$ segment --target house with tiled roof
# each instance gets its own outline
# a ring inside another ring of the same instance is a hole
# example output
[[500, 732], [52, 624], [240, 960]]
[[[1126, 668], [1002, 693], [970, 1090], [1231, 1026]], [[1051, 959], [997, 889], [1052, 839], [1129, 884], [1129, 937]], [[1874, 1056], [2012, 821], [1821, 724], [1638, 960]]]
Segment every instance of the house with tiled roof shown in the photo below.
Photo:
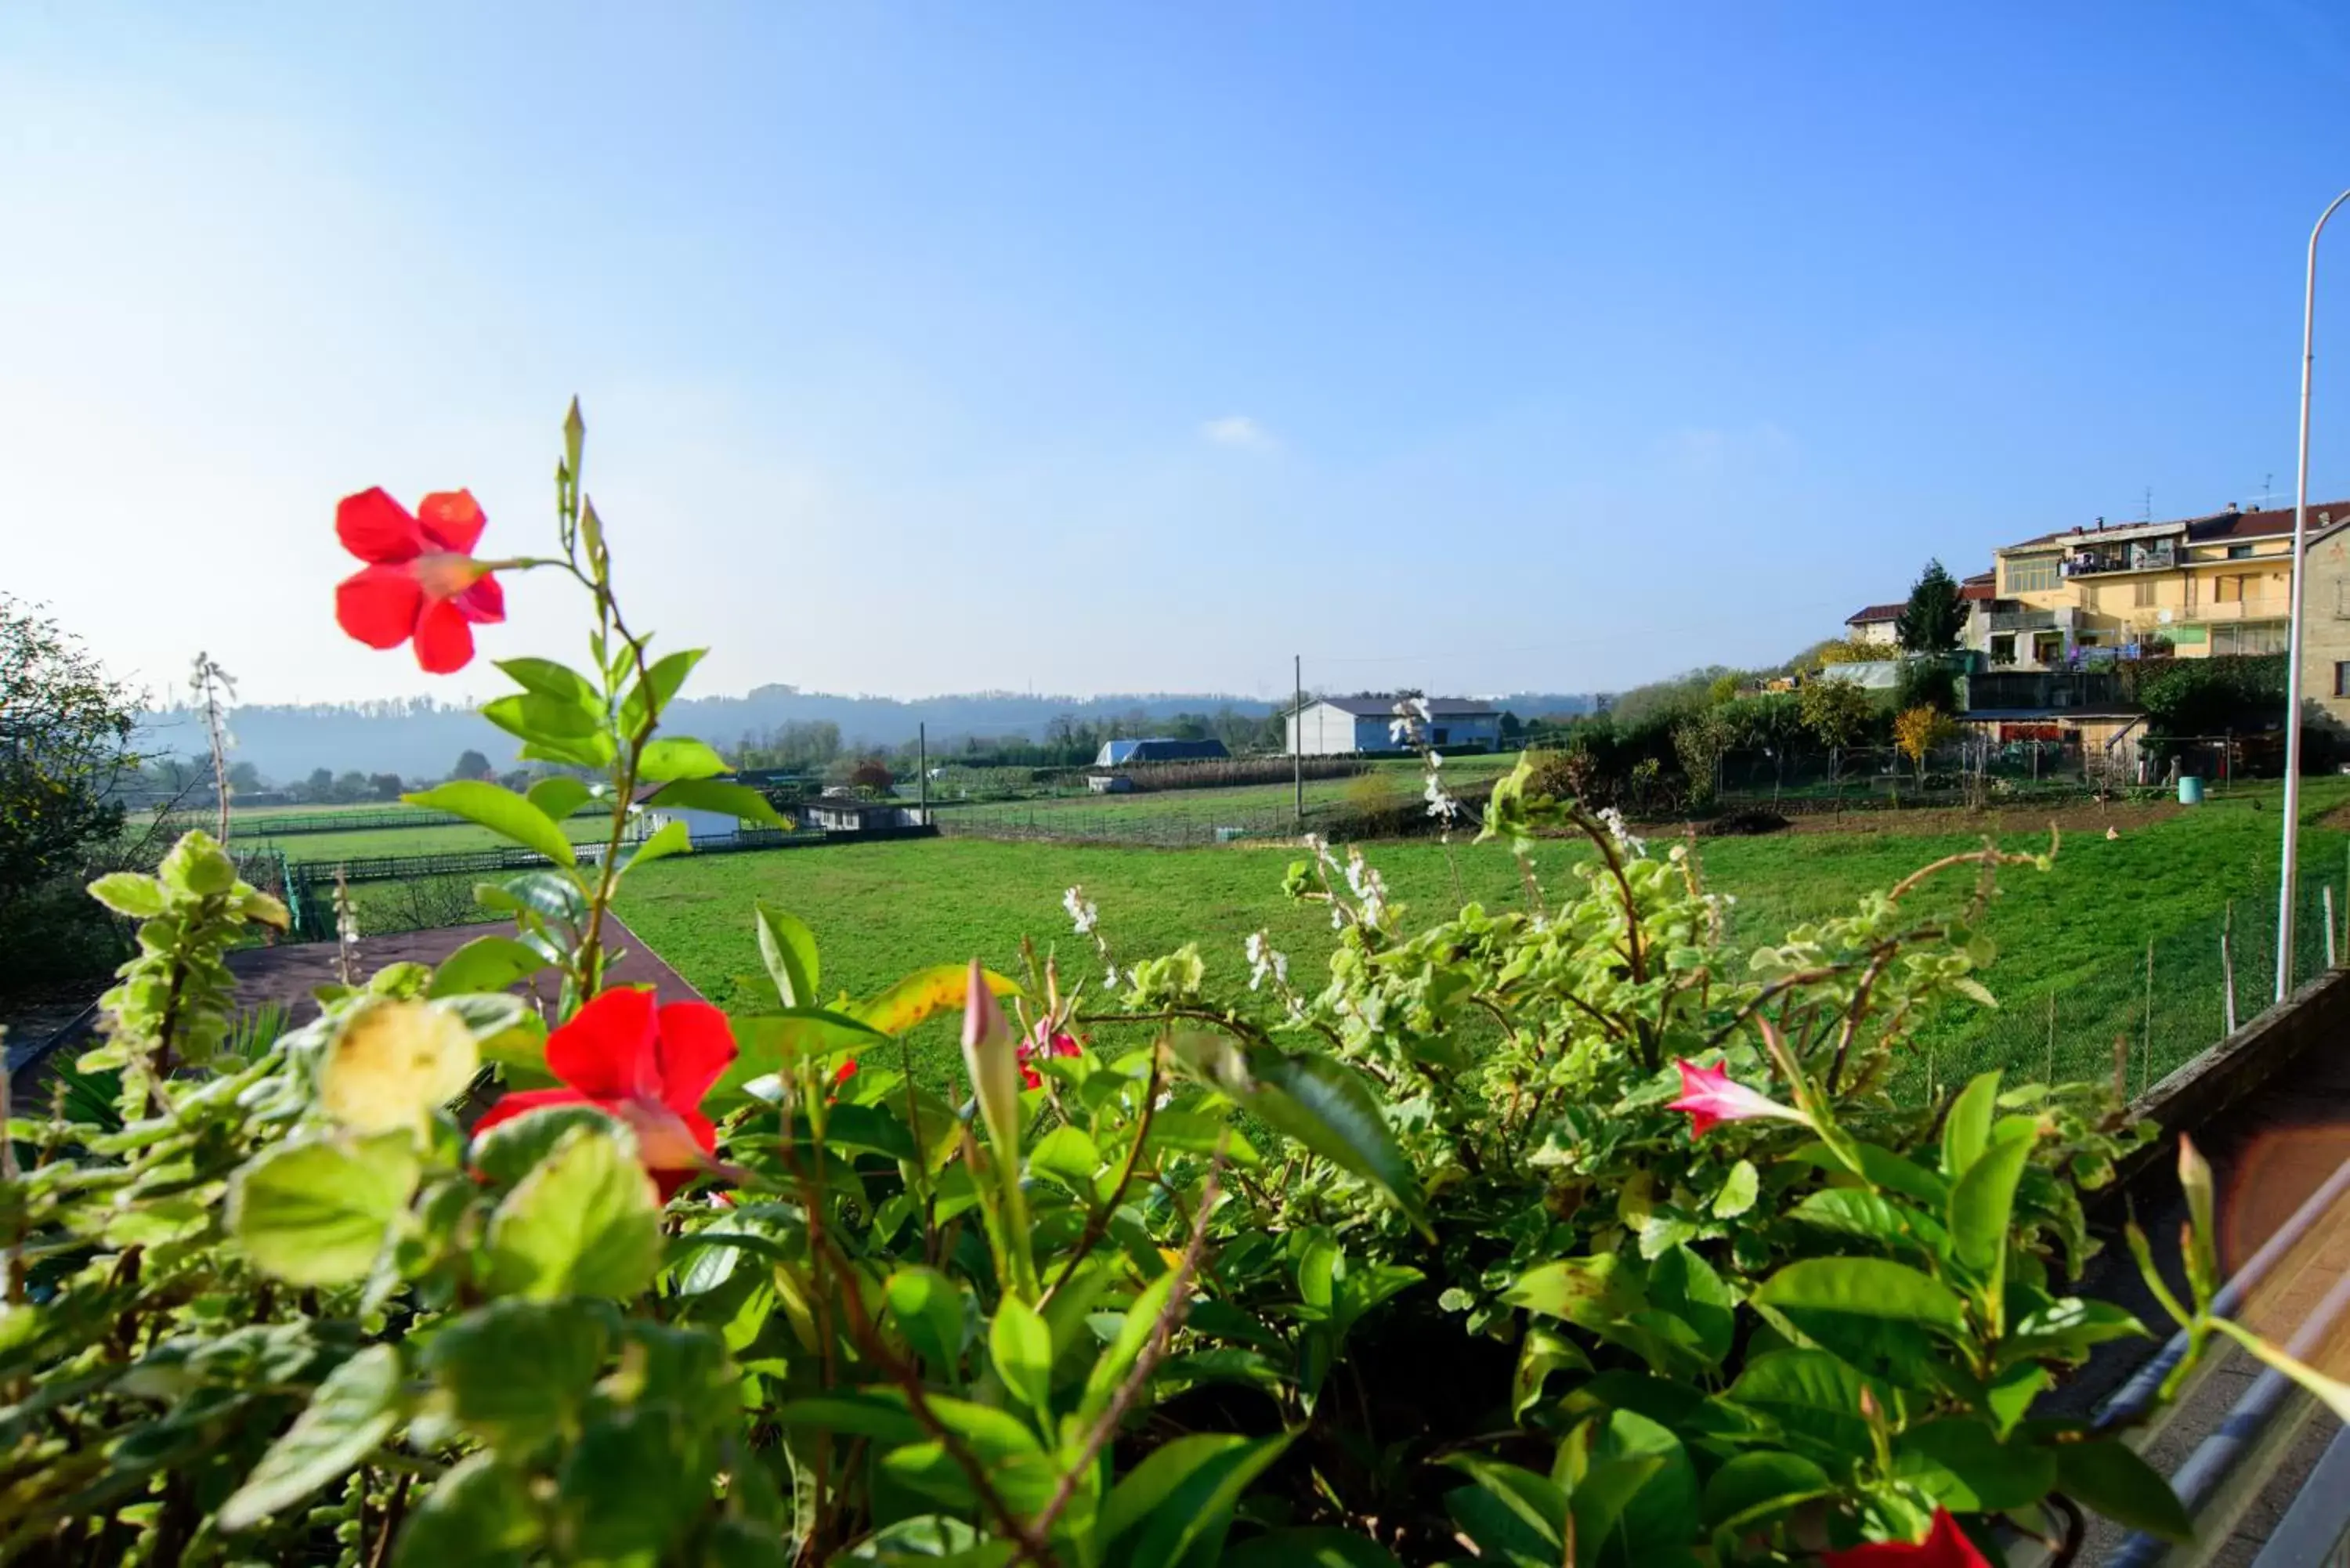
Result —
[[[1286, 715], [1288, 749], [1305, 755], [1339, 755], [1402, 752], [1422, 744], [1443, 748], [1499, 749], [1502, 710], [1491, 701], [1457, 698], [1419, 698], [1392, 693], [1364, 693], [1352, 696], [1316, 698]], [[1416, 733], [1407, 733], [1398, 721], [1408, 713]]]
[[[2291, 509], [2244, 512], [2232, 504], [2222, 513], [2165, 521], [2109, 524], [2104, 518], [1996, 549], [1987, 593], [1973, 593], [1980, 579], [1970, 579], [1961, 595], [1970, 607], [1967, 640], [1994, 670], [2073, 668], [2106, 659], [2167, 654], [2186, 658], [2283, 650], [2293, 579]], [[2350, 518], [2350, 501], [2311, 507], [2312, 535]]]
[[1865, 607], [1846, 619], [1847, 639], [1854, 643], [1892, 647], [1898, 642], [1897, 623], [1906, 607], [1902, 602]]

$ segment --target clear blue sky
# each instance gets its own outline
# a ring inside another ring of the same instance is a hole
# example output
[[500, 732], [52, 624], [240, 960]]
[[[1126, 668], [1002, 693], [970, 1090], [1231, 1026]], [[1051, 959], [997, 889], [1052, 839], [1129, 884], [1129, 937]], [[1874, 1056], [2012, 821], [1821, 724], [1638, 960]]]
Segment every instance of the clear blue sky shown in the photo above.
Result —
[[[491, 514], [490, 550], [541, 546], [557, 419], [576, 389], [591, 420], [589, 488], [612, 524], [639, 620], [715, 646], [702, 690], [784, 681], [843, 691], [1282, 690], [1299, 650], [1311, 683], [1480, 691], [1614, 688], [1699, 663], [1775, 659], [1904, 587], [1927, 556], [1978, 571], [1992, 545], [2097, 516], [2180, 515], [2291, 489], [2303, 244], [2316, 211], [2350, 180], [2350, 7], [2312, 0], [2188, 5], [135, 5], [16, 0], [0, 19], [0, 587], [46, 601], [113, 661], [160, 685], [205, 646], [265, 701], [425, 691], [412, 662], [345, 643], [328, 618], [337, 495], [471, 484]], [[2316, 491], [2350, 493], [2350, 223], [2322, 302]], [[569, 652], [569, 606], [556, 584], [520, 583], [492, 650]], [[480, 667], [443, 691], [495, 691]]]

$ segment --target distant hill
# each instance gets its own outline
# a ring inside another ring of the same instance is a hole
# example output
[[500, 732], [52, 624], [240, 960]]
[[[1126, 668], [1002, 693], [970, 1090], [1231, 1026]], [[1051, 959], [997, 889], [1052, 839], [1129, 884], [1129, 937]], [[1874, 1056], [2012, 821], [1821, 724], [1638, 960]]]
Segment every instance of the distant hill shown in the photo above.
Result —
[[[912, 741], [922, 724], [939, 753], [961, 750], [968, 738], [985, 743], [1017, 737], [1041, 740], [1057, 718], [1085, 722], [1165, 718], [1179, 713], [1211, 714], [1222, 708], [1253, 719], [1275, 711], [1266, 701], [1213, 693], [1110, 694], [1087, 698], [1004, 692], [963, 693], [908, 700], [813, 692], [771, 684], [743, 695], [694, 698], [677, 703], [670, 718], [679, 732], [699, 736], [723, 751], [790, 722], [832, 722], [850, 747], [894, 747]], [[301, 779], [317, 768], [429, 778], [443, 777], [467, 749], [477, 749], [500, 764], [514, 757], [517, 742], [469, 709], [417, 700], [333, 705], [247, 705], [230, 715], [234, 761], [252, 763], [265, 779], [280, 783]], [[180, 755], [198, 754], [205, 747], [201, 721], [183, 708], [146, 714], [141, 743], [148, 749]], [[1495, 699], [1523, 719], [1588, 711], [1594, 703], [1587, 693], [1519, 693]]]
[[[789, 722], [832, 722], [848, 743], [892, 747], [912, 741], [924, 723], [934, 745], [960, 748], [965, 736], [987, 742], [1018, 736], [1040, 739], [1057, 717], [1093, 722], [1139, 715], [1159, 719], [1180, 712], [1211, 713], [1222, 707], [1254, 718], [1273, 711], [1264, 701], [1208, 693], [1119, 694], [1084, 698], [986, 692], [905, 700], [808, 692], [773, 684], [742, 695], [685, 700], [671, 709], [669, 722], [724, 750]], [[234, 761], [252, 763], [265, 778], [278, 782], [302, 778], [317, 768], [397, 773], [413, 779], [445, 775], [463, 751], [475, 748], [500, 763], [515, 756], [515, 740], [470, 710], [420, 701], [338, 705], [247, 705], [230, 715]], [[182, 756], [204, 750], [202, 722], [186, 709], [144, 715], [141, 745]]]

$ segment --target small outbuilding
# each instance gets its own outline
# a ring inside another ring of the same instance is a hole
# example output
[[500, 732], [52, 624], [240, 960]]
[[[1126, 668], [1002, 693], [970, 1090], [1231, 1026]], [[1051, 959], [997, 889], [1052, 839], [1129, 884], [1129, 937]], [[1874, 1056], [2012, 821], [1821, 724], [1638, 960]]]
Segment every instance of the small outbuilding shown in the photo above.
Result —
[[1215, 739], [1190, 740], [1161, 737], [1116, 740], [1106, 742], [1100, 749], [1094, 766], [1107, 768], [1144, 763], [1223, 760], [1231, 755], [1223, 742]]

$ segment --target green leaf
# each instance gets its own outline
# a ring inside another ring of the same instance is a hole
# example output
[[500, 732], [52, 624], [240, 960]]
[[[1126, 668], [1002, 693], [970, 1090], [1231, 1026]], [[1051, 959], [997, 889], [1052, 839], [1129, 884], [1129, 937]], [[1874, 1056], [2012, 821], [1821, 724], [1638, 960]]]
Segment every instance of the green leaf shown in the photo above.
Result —
[[1611, 1411], [1592, 1447], [1592, 1464], [1654, 1461], [1657, 1467], [1624, 1501], [1607, 1535], [1624, 1563], [1648, 1568], [1694, 1563], [1690, 1550], [1691, 1521], [1700, 1516], [1700, 1496], [1696, 1470], [1679, 1438], [1658, 1423], [1630, 1410]]
[[560, 823], [569, 818], [593, 797], [589, 784], [567, 775], [555, 775], [537, 780], [527, 788], [525, 798], [551, 821]]
[[1917, 1270], [1886, 1260], [1865, 1258], [1821, 1258], [1800, 1261], [1784, 1266], [1757, 1291], [1754, 1300], [1790, 1313], [1815, 1312], [1908, 1322], [1948, 1333], [1957, 1333], [1964, 1323], [1960, 1299], [1945, 1286]]
[[511, 1297], [472, 1311], [442, 1325], [432, 1336], [424, 1354], [424, 1369], [449, 1397], [451, 1413], [482, 1442], [525, 1452], [571, 1427], [605, 1365], [611, 1342], [604, 1308], [587, 1301], [533, 1302]]
[[1752, 1208], [1759, 1194], [1759, 1171], [1751, 1160], [1741, 1159], [1734, 1164], [1711, 1205], [1711, 1211], [1716, 1218], [1730, 1219], [1743, 1215]]
[[1980, 1158], [1988, 1144], [1991, 1126], [1996, 1108], [2000, 1071], [1993, 1070], [1976, 1076], [1952, 1102], [1944, 1123], [1941, 1168], [1943, 1176], [1955, 1181]]
[[1866, 1188], [1826, 1188], [1810, 1193], [1789, 1212], [1792, 1218], [1825, 1231], [1865, 1240], [1932, 1251], [1943, 1233], [1941, 1226], [1929, 1217]]
[[1145, 1152], [1170, 1149], [1201, 1155], [1211, 1154], [1222, 1140], [1230, 1164], [1242, 1168], [1254, 1168], [1261, 1165], [1263, 1157], [1225, 1115], [1170, 1108], [1156, 1112], [1151, 1120]]
[[449, 812], [486, 827], [567, 867], [577, 863], [573, 846], [562, 829], [524, 797], [492, 783], [468, 780], [447, 783], [427, 791], [403, 795], [402, 800], [418, 806]]
[[1858, 1373], [1831, 1354], [1820, 1350], [1794, 1349], [1767, 1352], [1750, 1360], [1726, 1396], [1731, 1402], [1770, 1417], [1791, 1438], [1805, 1439], [1846, 1468], [1872, 1447], [1868, 1426], [1861, 1415], [1860, 1396], [1866, 1384]]
[[2017, 1184], [2033, 1150], [2033, 1139], [2012, 1138], [1995, 1144], [1968, 1167], [1953, 1186], [1948, 1220], [1953, 1250], [1959, 1261], [1986, 1282], [1986, 1298], [1995, 1303], [2002, 1299], [2013, 1200]]
[[1024, 1302], [1007, 1293], [999, 1303], [990, 1329], [990, 1353], [997, 1371], [1006, 1386], [1046, 1424], [1051, 1420], [1051, 1373], [1054, 1355], [1050, 1333], [1043, 1318]]
[[933, 1268], [910, 1264], [889, 1274], [883, 1292], [901, 1334], [936, 1376], [951, 1379], [960, 1365], [965, 1333], [965, 1305], [962, 1291], [951, 1278]]
[[760, 951], [785, 1010], [821, 1008], [819, 957], [814, 934], [805, 923], [787, 912], [770, 909], [764, 901], [754, 901], [754, 921]]
[[1482, 1490], [1495, 1500], [1554, 1554], [1563, 1545], [1568, 1512], [1568, 1494], [1549, 1479], [1516, 1466], [1466, 1453], [1449, 1454], [1440, 1462], [1465, 1475]]
[[[899, 1035], [942, 1012], [961, 1009], [964, 1003], [968, 975], [967, 966], [948, 964], [923, 969], [899, 980], [875, 995], [852, 1006], [847, 1012], [868, 1027], [889, 1036]], [[983, 971], [990, 991], [999, 998], [1020, 994], [1019, 983], [992, 971]]]
[[358, 1353], [328, 1376], [288, 1430], [276, 1440], [218, 1513], [219, 1527], [229, 1533], [243, 1531], [287, 1508], [351, 1470], [393, 1431], [404, 1414], [405, 1401], [399, 1350], [390, 1345], [374, 1345]]
[[2120, 1439], [2054, 1444], [2058, 1489], [2116, 1523], [2180, 1543], [2193, 1540], [2193, 1523], [2168, 1480]]
[[650, 782], [698, 781], [713, 779], [728, 772], [728, 765], [721, 755], [702, 741], [682, 737], [655, 739], [646, 745], [639, 761], [639, 778]]
[[851, 1391], [791, 1401], [777, 1408], [775, 1418], [787, 1429], [812, 1435], [827, 1432], [868, 1438], [888, 1448], [920, 1443], [931, 1435], [930, 1428], [911, 1414], [902, 1391], [879, 1388]]
[[2127, 1337], [2147, 1337], [2148, 1330], [2132, 1313], [2108, 1303], [2069, 1297], [2053, 1301], [2015, 1323], [1998, 1348], [2002, 1364], [2028, 1358], [2053, 1357], [2070, 1359], [2083, 1356], [2095, 1345]]
[[711, 779], [680, 779], [662, 787], [650, 804], [654, 810], [670, 807], [701, 810], [725, 815], [765, 827], [786, 830], [791, 826], [758, 791], [744, 785]]
[[1778, 1513], [1833, 1490], [1833, 1484], [1823, 1468], [1795, 1454], [1780, 1451], [1760, 1450], [1739, 1454], [1723, 1463], [1705, 1484], [1700, 1500], [1700, 1515], [1710, 1529], [1734, 1520], [1751, 1528]]
[[632, 1298], [650, 1283], [661, 1254], [659, 1207], [643, 1169], [608, 1129], [584, 1126], [572, 1128], [500, 1203], [488, 1226], [492, 1290], [541, 1300], [573, 1294]]
[[495, 1124], [473, 1137], [469, 1160], [486, 1180], [497, 1186], [513, 1186], [528, 1174], [576, 1127], [609, 1131], [615, 1125], [609, 1114], [585, 1101], [538, 1106]]
[[846, 1014], [818, 1009], [733, 1019], [733, 1023], [738, 1054], [705, 1097], [705, 1110], [746, 1099], [745, 1085], [772, 1074], [789, 1073], [801, 1062], [824, 1060], [839, 1052], [858, 1053], [887, 1043], [889, 1037]]
[[525, 692], [501, 697], [483, 705], [478, 711], [484, 718], [527, 742], [550, 745], [557, 749], [584, 748], [599, 740], [608, 752], [613, 745], [600, 713], [591, 708], [539, 693]]
[[668, 706], [707, 649], [685, 649], [664, 656], [648, 668], [645, 677], [630, 686], [623, 699], [620, 714], [621, 732], [632, 735], [638, 732], [648, 715], [648, 688], [651, 698], [650, 715], [656, 718]]
[[366, 1278], [413, 1192], [421, 1172], [413, 1135], [405, 1129], [359, 1141], [341, 1140], [281, 1145], [244, 1166], [230, 1180], [227, 1226], [255, 1267], [286, 1282], [303, 1286], [340, 1284]]
[[[1874, 1144], [1852, 1142], [1847, 1146], [1859, 1160], [1862, 1175], [1872, 1186], [1892, 1191], [1939, 1210], [1947, 1201], [1949, 1185], [1939, 1175], [1911, 1159]], [[1814, 1144], [1801, 1148], [1787, 1157], [1829, 1171], [1845, 1170], [1845, 1161], [1824, 1145]]]
[[1170, 1269], [1158, 1276], [1139, 1293], [1122, 1319], [1118, 1334], [1107, 1349], [1096, 1359], [1077, 1415], [1081, 1422], [1089, 1423], [1100, 1415], [1140, 1354], [1170, 1297], [1176, 1272]]
[[589, 1423], [564, 1456], [556, 1487], [565, 1521], [559, 1532], [582, 1563], [649, 1563], [658, 1561], [675, 1535], [706, 1502], [678, 1481], [681, 1476], [710, 1462], [706, 1451], [689, 1428], [683, 1412], [670, 1404], [649, 1404], [622, 1409]]
[[527, 976], [547, 966], [547, 960], [538, 950], [512, 938], [494, 935], [478, 938], [461, 946], [436, 967], [427, 995], [436, 998], [470, 993], [498, 993]]
[[691, 846], [690, 826], [683, 819], [672, 818], [639, 844], [627, 859], [624, 870], [633, 870], [638, 867], [679, 854], [691, 852]]
[[1368, 1538], [1336, 1528], [1278, 1529], [1253, 1538], [1227, 1551], [1222, 1560], [1222, 1568], [1402, 1568], [1395, 1556]]
[[1603, 1331], [1648, 1304], [1634, 1273], [1617, 1254], [1610, 1254], [1544, 1263], [1519, 1276], [1505, 1292], [1503, 1299], [1512, 1305], [1521, 1306], [1596, 1332]]
[[1513, 1377], [1512, 1417], [1522, 1422], [1527, 1410], [1541, 1400], [1547, 1378], [1555, 1372], [1565, 1370], [1590, 1371], [1592, 1365], [1586, 1352], [1564, 1335], [1538, 1323], [1528, 1325]]
[[1027, 1155], [1030, 1170], [1052, 1178], [1084, 1200], [1091, 1200], [1095, 1193], [1094, 1180], [1104, 1161], [1092, 1138], [1082, 1128], [1065, 1123], [1045, 1135]]
[[577, 706], [593, 714], [601, 705], [598, 689], [567, 667], [556, 661], [528, 656], [495, 661], [497, 667], [528, 692]]
[[393, 1558], [394, 1568], [504, 1568], [525, 1560], [525, 1552], [540, 1536], [536, 1514], [522, 1477], [498, 1462], [494, 1453], [481, 1452], [469, 1457], [425, 1490], [402, 1527]]
[[88, 885], [88, 892], [109, 909], [132, 919], [151, 919], [161, 916], [169, 906], [162, 886], [153, 877], [135, 871], [120, 871], [101, 877]]
[[2234, 1339], [2263, 1363], [2288, 1377], [2326, 1405], [2337, 1420], [2350, 1424], [2350, 1386], [2309, 1366], [2231, 1321], [2216, 1317], [2209, 1320], [2213, 1326]]
[[1261, 1048], [1248, 1053], [1248, 1071], [1254, 1086], [1241, 1102], [1264, 1122], [1348, 1172], [1373, 1183], [1418, 1222], [1422, 1210], [1416, 1176], [1385, 1117], [1377, 1097], [1356, 1071], [1332, 1057], [1314, 1054], [1289, 1055], [1275, 1050]]
[[1686, 1246], [1677, 1245], [1659, 1255], [1648, 1275], [1648, 1293], [1652, 1304], [1690, 1326], [1709, 1360], [1717, 1366], [1728, 1356], [1734, 1341], [1736, 1296], [1707, 1262]]
[[1988, 1423], [1967, 1417], [1927, 1421], [1908, 1428], [1895, 1439], [1895, 1474], [1910, 1480], [1943, 1506], [1960, 1512], [1995, 1511], [2023, 1507], [2039, 1500], [2056, 1486], [2057, 1464], [2049, 1449], [2022, 1443], [2002, 1444]]
[[1292, 1435], [1284, 1433], [1250, 1441], [1224, 1434], [1192, 1434], [1160, 1444], [1117, 1484], [1103, 1509], [1101, 1540], [1127, 1544], [1118, 1555], [1125, 1568], [1175, 1568], [1179, 1564], [1210, 1564], [1221, 1562], [1222, 1543], [1243, 1493], [1288, 1447]]

